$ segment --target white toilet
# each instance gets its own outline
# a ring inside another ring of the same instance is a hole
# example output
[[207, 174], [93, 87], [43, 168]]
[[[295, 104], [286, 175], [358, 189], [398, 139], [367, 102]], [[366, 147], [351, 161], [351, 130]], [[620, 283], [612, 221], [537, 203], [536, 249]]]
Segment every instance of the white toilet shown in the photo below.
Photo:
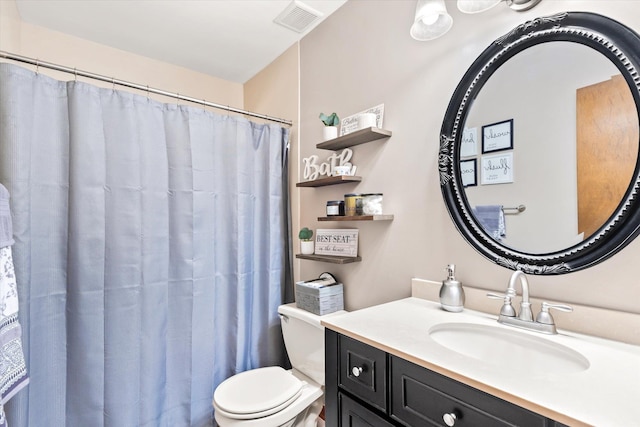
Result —
[[[255, 369], [240, 373], [222, 382], [214, 392], [213, 405], [215, 409], [215, 419], [220, 427], [314, 427], [324, 404], [324, 328], [320, 323], [321, 317], [299, 308], [293, 303], [278, 307], [281, 320], [283, 337], [292, 368], [287, 370], [277, 366]], [[344, 313], [340, 311], [325, 316]]]

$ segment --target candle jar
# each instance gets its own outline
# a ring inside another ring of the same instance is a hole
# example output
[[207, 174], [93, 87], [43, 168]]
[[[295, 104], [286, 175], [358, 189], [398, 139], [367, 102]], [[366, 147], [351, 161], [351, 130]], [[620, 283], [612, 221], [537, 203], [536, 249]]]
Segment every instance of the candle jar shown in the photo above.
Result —
[[381, 193], [370, 193], [362, 195], [362, 211], [364, 215], [382, 215], [383, 209], [382, 210], [383, 194]]
[[344, 196], [345, 216], [351, 216], [362, 215], [362, 194], [349, 193], [351, 194], [345, 194]]
[[326, 216], [344, 216], [345, 214], [344, 202], [342, 201], [327, 201], [326, 208]]

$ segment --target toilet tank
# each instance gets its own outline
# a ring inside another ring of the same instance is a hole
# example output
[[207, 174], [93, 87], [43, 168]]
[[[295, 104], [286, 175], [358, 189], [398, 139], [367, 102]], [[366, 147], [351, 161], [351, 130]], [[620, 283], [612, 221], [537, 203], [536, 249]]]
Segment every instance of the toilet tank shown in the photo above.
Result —
[[326, 317], [345, 313], [345, 311], [340, 311], [322, 316], [316, 315], [303, 309], [297, 308], [295, 303], [278, 306], [278, 311], [280, 315], [284, 341], [289, 359], [293, 368], [302, 373], [321, 385], [325, 386], [324, 363], [324, 328], [320, 323], [321, 319]]

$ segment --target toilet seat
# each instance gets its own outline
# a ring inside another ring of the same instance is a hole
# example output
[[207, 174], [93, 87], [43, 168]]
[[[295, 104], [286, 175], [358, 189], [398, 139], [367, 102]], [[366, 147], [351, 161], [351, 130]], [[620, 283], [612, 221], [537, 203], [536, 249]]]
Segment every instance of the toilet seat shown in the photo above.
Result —
[[268, 416], [281, 411], [299, 398], [302, 393], [304, 382], [279, 366], [260, 368], [243, 372], [227, 379], [218, 386], [214, 394], [214, 403], [217, 412], [227, 417], [237, 419], [254, 419]]

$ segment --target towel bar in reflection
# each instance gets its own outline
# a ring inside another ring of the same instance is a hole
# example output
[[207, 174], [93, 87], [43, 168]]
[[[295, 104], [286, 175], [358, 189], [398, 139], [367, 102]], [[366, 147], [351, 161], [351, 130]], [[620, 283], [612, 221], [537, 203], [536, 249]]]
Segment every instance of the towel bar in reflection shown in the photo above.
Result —
[[506, 214], [516, 215], [526, 210], [526, 206], [521, 204], [516, 207], [502, 207], [503, 212]]

